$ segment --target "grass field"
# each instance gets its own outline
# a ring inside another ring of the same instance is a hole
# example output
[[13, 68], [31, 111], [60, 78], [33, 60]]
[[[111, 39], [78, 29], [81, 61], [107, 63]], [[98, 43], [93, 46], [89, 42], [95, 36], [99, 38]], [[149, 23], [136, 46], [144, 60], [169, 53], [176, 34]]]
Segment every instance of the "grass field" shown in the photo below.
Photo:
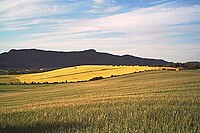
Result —
[[16, 78], [16, 75], [0, 75], [0, 83], [12, 83], [10, 82], [15, 83], [20, 82], [20, 80]]
[[49, 82], [47, 83], [62, 82], [72, 82], [83, 81], [87, 81], [95, 77], [100, 77], [107, 78], [112, 76], [121, 75], [137, 72], [141, 71], [150, 70], [159, 70], [166, 69], [177, 70], [179, 69], [168, 67], [158, 67], [138, 66], [112, 66], [90, 65], [87, 65], [83, 66], [69, 67], [67, 68], [59, 69], [47, 72], [31, 74], [25, 74], [8, 76], [0, 76], [0, 83], [7, 83], [14, 82], [12, 83], [20, 82], [25, 83], [23, 82], [29, 83], [33, 82], [40, 83]]
[[84, 132], [106, 132], [123, 133], [121, 132], [146, 133], [196, 133], [200, 133], [200, 73], [199, 69], [194, 71], [151, 71], [120, 76], [96, 81], [88, 82], [61, 84], [29, 85], [0, 85], [0, 132], [6, 133], [9, 132], [38, 132], [36, 133], [45, 132]]

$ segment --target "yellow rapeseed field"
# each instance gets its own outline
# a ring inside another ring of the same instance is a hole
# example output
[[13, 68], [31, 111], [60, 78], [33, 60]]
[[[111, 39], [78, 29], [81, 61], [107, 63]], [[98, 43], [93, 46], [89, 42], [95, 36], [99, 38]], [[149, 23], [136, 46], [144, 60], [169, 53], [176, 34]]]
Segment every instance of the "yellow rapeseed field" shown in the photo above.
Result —
[[65, 82], [65, 81], [69, 82], [86, 81], [91, 79], [95, 77], [99, 77], [101, 76], [104, 78], [111, 77], [112, 74], [114, 76], [118, 75], [122, 75], [136, 72], [148, 70], [162, 70], [163, 68], [177, 70], [176, 68], [166, 67], [158, 67], [138, 66], [116, 66], [96, 65], [84, 65], [82, 66], [71, 67], [60, 69], [59, 69], [47, 72], [32, 74], [26, 74], [20, 75], [15, 78], [19, 79], [22, 82], [30, 83], [33, 82], [39, 82], [41, 83], [46, 82], [50, 83], [57, 82]]

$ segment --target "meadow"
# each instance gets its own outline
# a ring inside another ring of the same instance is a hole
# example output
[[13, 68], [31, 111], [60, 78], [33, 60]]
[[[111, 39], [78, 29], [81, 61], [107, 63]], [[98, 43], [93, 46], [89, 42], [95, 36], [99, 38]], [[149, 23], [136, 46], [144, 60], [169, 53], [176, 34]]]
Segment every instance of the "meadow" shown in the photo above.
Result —
[[46, 72], [36, 73], [30, 74], [10, 75], [0, 75], [0, 83], [15, 83], [19, 82], [24, 83], [43, 83], [65, 82], [72, 82], [83, 81], [87, 81], [95, 77], [97, 77], [108, 78], [108, 77], [121, 75], [128, 74], [136, 72], [139, 72], [151, 70], [164, 70], [162, 69], [178, 70], [177, 68], [167, 67], [158, 67], [138, 66], [123, 66], [95, 65], [82, 65], [84, 66], [79, 66], [64, 68], [50, 71]]
[[200, 70], [189, 70], [187, 71], [150, 71], [124, 75], [95, 81], [60, 84], [13, 85], [0, 85], [0, 132], [5, 133], [38, 132], [36, 133], [55, 132], [65, 133], [72, 132], [79, 133], [81, 132], [86, 133], [95, 132], [100, 133], [105, 132], [124, 133], [122, 132], [139, 133], [200, 133]]

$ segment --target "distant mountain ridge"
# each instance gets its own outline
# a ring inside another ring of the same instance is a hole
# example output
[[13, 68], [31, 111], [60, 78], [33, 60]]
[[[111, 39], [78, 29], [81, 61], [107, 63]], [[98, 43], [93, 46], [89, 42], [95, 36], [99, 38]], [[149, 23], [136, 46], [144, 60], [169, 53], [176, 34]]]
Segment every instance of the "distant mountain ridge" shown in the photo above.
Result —
[[167, 61], [159, 59], [150, 59], [137, 57], [130, 55], [124, 55], [122, 56], [105, 53], [97, 52], [96, 50], [92, 49], [82, 51], [64, 52], [53, 51], [49, 51], [34, 49], [27, 49], [15, 50], [13, 49], [8, 52], [2, 53], [0, 55], [0, 68], [44, 68], [42, 67], [49, 68], [60, 68], [73, 66], [84, 65], [165, 65], [169, 63]]

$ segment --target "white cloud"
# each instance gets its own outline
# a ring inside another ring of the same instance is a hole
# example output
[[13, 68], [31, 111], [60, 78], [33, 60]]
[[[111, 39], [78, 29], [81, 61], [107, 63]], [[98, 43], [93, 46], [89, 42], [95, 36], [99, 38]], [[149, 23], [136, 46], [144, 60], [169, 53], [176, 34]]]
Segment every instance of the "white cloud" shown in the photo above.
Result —
[[121, 6], [113, 6], [108, 8], [104, 11], [107, 12], [115, 12], [120, 10], [124, 8]]
[[0, 22], [8, 21], [12, 21], [15, 20], [15, 21], [23, 19], [31, 19], [45, 17], [51, 15], [56, 15], [62, 13], [66, 13], [72, 10], [75, 8], [75, 4], [71, 4], [65, 5], [62, 4], [56, 5], [55, 0], [15, 0], [17, 1], [10, 0], [6, 0], [4, 1], [0, 1]]
[[[10, 45], [12, 44], [18, 47], [36, 47], [45, 49], [50, 48], [48, 49], [64, 50], [62, 49], [70, 50], [74, 50], [91, 48], [94, 43], [97, 50], [121, 54], [127, 53], [139, 55], [141, 56], [163, 58], [174, 61], [183, 61], [196, 58], [197, 60], [197, 53], [200, 53], [199, 46], [200, 44], [175, 42], [180, 39], [191, 39], [191, 35], [184, 38], [173, 38], [173, 36], [178, 36], [184, 34], [188, 35], [193, 34], [193, 39], [200, 39], [199, 35], [200, 27], [199, 25], [179, 25], [184, 23], [199, 22], [200, 6], [198, 5], [192, 5], [183, 7], [175, 6], [171, 7], [169, 3], [147, 8], [144, 8], [121, 14], [98, 18], [82, 19], [68, 19], [60, 18], [56, 19], [52, 18], [38, 18], [44, 15], [50, 15], [70, 10], [70, 7], [65, 8], [65, 6], [57, 5], [59, 6], [45, 5], [39, 2], [46, 2], [46, 0], [36, 0], [36, 3], [31, 0], [26, 4], [27, 0], [22, 0], [11, 4], [7, 7], [0, 5], [0, 12], [3, 12], [3, 17], [0, 18], [0, 22], [4, 24], [0, 30], [24, 30], [28, 28], [33, 28], [34, 25], [42, 24], [42, 28], [36, 26], [35, 28], [40, 28], [38, 32], [32, 32], [30, 31], [21, 37], [12, 38], [12, 41], [6, 42], [1, 41], [1, 46], [4, 44]], [[101, 12], [114, 12], [121, 9], [121, 6], [117, 6], [108, 8]], [[29, 18], [34, 17], [37, 19], [14, 21], [12, 21], [18, 19]], [[106, 1], [100, 1], [100, 0], [95, 3], [101, 3]], [[21, 6], [23, 10], [18, 11]], [[12, 8], [14, 9], [11, 11], [6, 11]], [[23, 7], [20, 5], [27, 5]]]
[[113, 13], [118, 11], [124, 8], [123, 6], [112, 6], [107, 8], [103, 8], [103, 9], [98, 6], [93, 6], [93, 8], [89, 10], [85, 11], [85, 13], [89, 13], [94, 14], [92, 13], [97, 14], [102, 14]]
[[93, 2], [97, 4], [101, 4], [105, 2], [107, 0], [92, 0]]
[[160, 1], [155, 1], [151, 3], [153, 4], [158, 4], [168, 2], [171, 0], [158, 0]]
[[[64, 23], [60, 24], [55, 27], [54, 27], [56, 31], [60, 32], [61, 31], [67, 31], [68, 33], [85, 32], [99, 31], [110, 32], [120, 32], [127, 33], [130, 35], [150, 35], [155, 34], [159, 36], [159, 35], [175, 33], [177, 28], [175, 28], [169, 25], [175, 25], [177, 24], [190, 22], [191, 18], [193, 21], [198, 20], [197, 16], [200, 11], [200, 7], [198, 6], [193, 6], [191, 7], [167, 8], [156, 7], [140, 9], [141, 10], [139, 10], [112, 16], [95, 19], [86, 20], [82, 20], [70, 23]], [[184, 27], [182, 27], [183, 33], [184, 31]]]

